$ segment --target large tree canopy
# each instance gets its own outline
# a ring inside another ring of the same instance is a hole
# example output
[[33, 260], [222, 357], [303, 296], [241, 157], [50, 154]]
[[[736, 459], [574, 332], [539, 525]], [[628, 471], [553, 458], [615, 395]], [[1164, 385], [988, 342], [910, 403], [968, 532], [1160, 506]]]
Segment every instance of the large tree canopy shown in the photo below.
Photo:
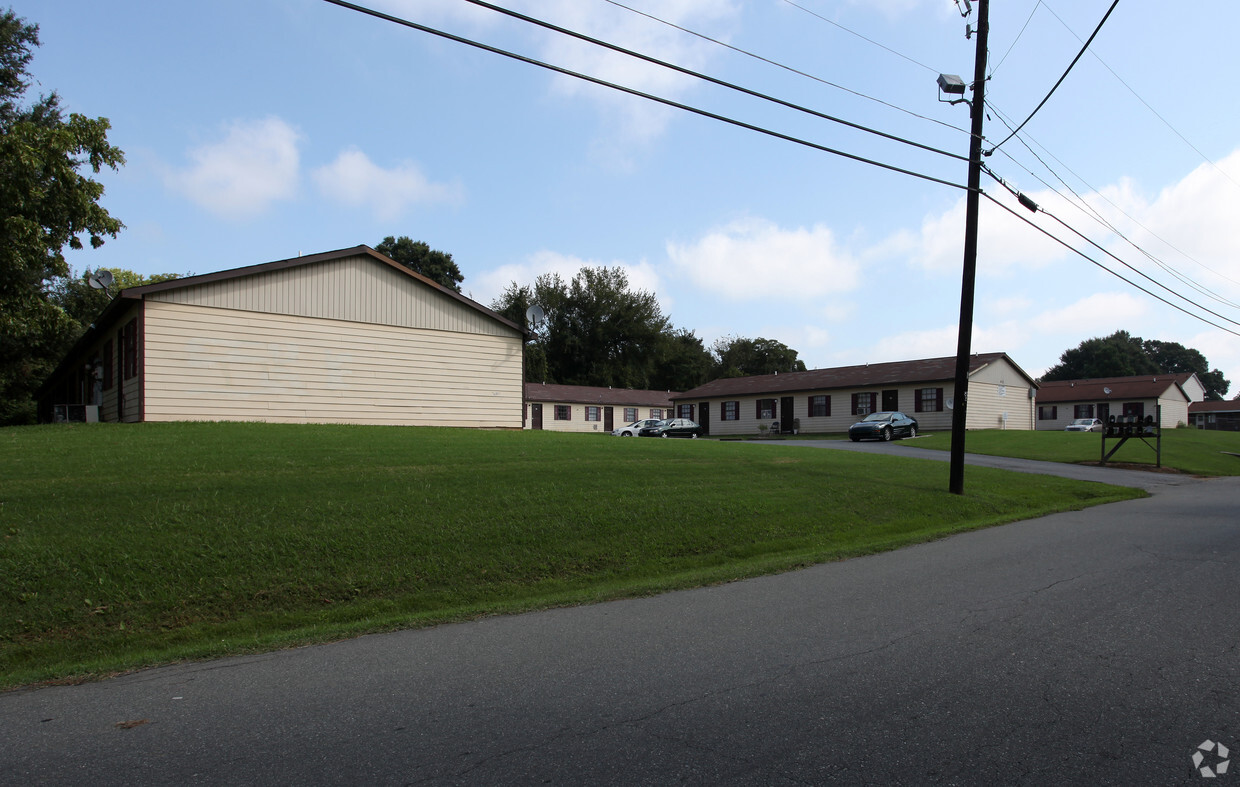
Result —
[[735, 377], [806, 371], [806, 364], [799, 359], [797, 351], [775, 340], [762, 338], [752, 339], [730, 336], [718, 340], [711, 346], [715, 362], [714, 377], [719, 378]]
[[8, 10], [0, 15], [0, 212], [0, 349], [0, 424], [25, 423], [34, 419], [33, 392], [80, 331], [80, 325], [51, 300], [51, 291], [58, 280], [70, 275], [63, 248], [82, 249], [84, 236], [95, 249], [119, 232], [123, 225], [98, 204], [104, 190], [100, 183], [81, 173], [87, 167], [96, 175], [104, 166], [115, 169], [124, 162], [123, 152], [107, 143], [108, 119], [63, 113], [55, 92], [23, 105], [31, 79], [27, 71], [33, 48], [39, 46], [38, 29]]
[[450, 254], [437, 250], [431, 249], [427, 243], [413, 240], [406, 236], [395, 237], [387, 236], [374, 249], [416, 272], [429, 278], [438, 283], [459, 293], [464, 277]]
[[1231, 385], [1218, 369], [1211, 370], [1205, 356], [1200, 352], [1177, 343], [1141, 339], [1121, 330], [1110, 336], [1085, 340], [1078, 347], [1065, 351], [1060, 358], [1060, 363], [1048, 369], [1041, 379], [1048, 381], [1145, 375], [1195, 373], [1205, 388], [1207, 400], [1222, 400]]
[[712, 363], [700, 340], [690, 332], [673, 329], [652, 293], [631, 290], [625, 273], [621, 268], [583, 267], [567, 284], [558, 274], [543, 274], [529, 287], [513, 282], [491, 306], [495, 311], [524, 326], [526, 308], [537, 303], [546, 313], [546, 321], [534, 330], [532, 341], [526, 346], [526, 381], [657, 390], [686, 390], [706, 381]]

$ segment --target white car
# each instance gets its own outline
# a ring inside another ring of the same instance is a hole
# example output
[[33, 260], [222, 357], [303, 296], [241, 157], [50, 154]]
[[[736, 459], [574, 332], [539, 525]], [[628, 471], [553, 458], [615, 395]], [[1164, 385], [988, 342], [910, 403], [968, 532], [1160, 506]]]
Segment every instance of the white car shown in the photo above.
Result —
[[609, 433], [613, 436], [626, 436], [630, 437], [637, 436], [642, 428], [655, 426], [656, 424], [660, 423], [660, 419], [644, 419], [629, 424], [614, 430]]
[[1102, 431], [1104, 426], [1102, 421], [1096, 418], [1078, 418], [1065, 427], [1064, 431], [1073, 432], [1098, 432]]

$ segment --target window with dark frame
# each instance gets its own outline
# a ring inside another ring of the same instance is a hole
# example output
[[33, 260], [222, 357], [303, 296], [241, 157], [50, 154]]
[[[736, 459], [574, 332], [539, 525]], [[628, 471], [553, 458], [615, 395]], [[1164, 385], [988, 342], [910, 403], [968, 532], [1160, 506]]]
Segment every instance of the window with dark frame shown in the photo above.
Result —
[[663, 408], [651, 408], [649, 412], [650, 413], [649, 417], [652, 419], [663, 419]]
[[690, 404], [682, 404], [677, 406], [678, 413], [677, 417], [692, 420], [694, 416], [694, 405]]
[[775, 418], [776, 408], [775, 399], [758, 399], [756, 402], [756, 418], [761, 419], [771, 419]]
[[877, 393], [873, 392], [857, 393], [852, 395], [852, 415], [864, 416], [876, 412]]
[[137, 345], [137, 322], [136, 318], [129, 321], [122, 330], [123, 334], [124, 354], [123, 379], [127, 380], [137, 376], [138, 370]]
[[1038, 420], [1053, 420], [1057, 419], [1057, 406], [1038, 406]]
[[1144, 402], [1126, 402], [1123, 406], [1123, 415], [1126, 417], [1131, 417], [1142, 418], [1144, 415]]
[[721, 406], [721, 420], [726, 421], [739, 421], [739, 401], [724, 401]]
[[624, 408], [624, 419], [626, 423], [631, 423], [638, 420], [638, 408]]
[[809, 402], [808, 411], [809, 417], [829, 417], [831, 414], [830, 399], [830, 395], [815, 395], [809, 397]]
[[571, 420], [571, 406], [567, 405], [555, 405], [554, 420], [561, 421], [567, 421]]
[[601, 420], [601, 408], [597, 406], [586, 406], [585, 411], [585, 420], [588, 422]]
[[915, 390], [915, 412], [937, 412], [943, 410], [943, 388], [924, 388]]
[[1077, 404], [1074, 408], [1074, 418], [1090, 418], [1094, 417], [1094, 404]]

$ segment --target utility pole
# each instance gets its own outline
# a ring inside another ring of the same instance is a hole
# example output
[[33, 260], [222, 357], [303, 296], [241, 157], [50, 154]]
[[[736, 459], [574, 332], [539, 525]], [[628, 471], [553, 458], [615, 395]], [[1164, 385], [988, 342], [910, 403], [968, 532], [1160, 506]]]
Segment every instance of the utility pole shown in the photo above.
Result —
[[970, 364], [978, 238], [980, 184], [982, 165], [984, 98], [988, 29], [988, 0], [978, 0], [977, 37], [971, 108], [971, 127], [965, 236], [957, 356], [955, 373], [949, 484], [950, 493], [963, 494], [968, 381]]

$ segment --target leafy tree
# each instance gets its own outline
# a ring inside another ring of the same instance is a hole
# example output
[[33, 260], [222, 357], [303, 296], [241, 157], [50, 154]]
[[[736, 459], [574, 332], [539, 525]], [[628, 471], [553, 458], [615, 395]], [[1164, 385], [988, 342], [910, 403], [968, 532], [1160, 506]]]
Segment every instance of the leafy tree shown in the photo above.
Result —
[[713, 379], [714, 360], [705, 348], [701, 339], [688, 329], [664, 332], [656, 358], [656, 362], [649, 387], [656, 390], [687, 391]]
[[643, 389], [659, 387], [663, 380], [659, 375], [659, 363], [667, 350], [672, 330], [652, 293], [630, 290], [626, 274], [621, 268], [583, 267], [568, 284], [557, 274], [540, 275], [531, 288], [513, 282], [492, 305], [492, 309], [522, 324], [529, 303], [537, 303], [546, 313], [546, 320], [526, 350], [526, 377], [528, 381]]
[[0, 15], [0, 230], [4, 241], [0, 245], [0, 424], [25, 423], [34, 420], [33, 392], [76, 336], [77, 323], [50, 299], [51, 290], [57, 280], [70, 275], [63, 248], [82, 249], [84, 235], [94, 249], [102, 245], [105, 236], [115, 237], [123, 225], [98, 204], [104, 187], [79, 171], [88, 166], [96, 175], [105, 166], [115, 169], [125, 161], [121, 150], [107, 143], [108, 120], [71, 113], [66, 117], [54, 92], [27, 105], [23, 104], [31, 79], [27, 71], [33, 48], [39, 46], [38, 29], [8, 10]]
[[413, 240], [406, 236], [395, 237], [387, 236], [375, 248], [379, 252], [419, 274], [423, 275], [444, 286], [457, 292], [461, 292], [460, 285], [464, 278], [451, 254], [431, 249], [425, 242]]
[[1198, 351], [1173, 342], [1141, 339], [1121, 330], [1110, 336], [1085, 340], [1078, 347], [1066, 351], [1061, 355], [1059, 364], [1050, 368], [1043, 376], [1044, 381], [1165, 374], [1196, 373], [1206, 390], [1206, 400], [1222, 400], [1231, 385], [1218, 369], [1211, 370], [1205, 356]]
[[799, 359], [796, 351], [777, 341], [763, 338], [753, 339], [730, 336], [717, 340], [712, 346], [712, 354], [715, 360], [714, 378], [722, 378], [806, 371], [806, 365]]

